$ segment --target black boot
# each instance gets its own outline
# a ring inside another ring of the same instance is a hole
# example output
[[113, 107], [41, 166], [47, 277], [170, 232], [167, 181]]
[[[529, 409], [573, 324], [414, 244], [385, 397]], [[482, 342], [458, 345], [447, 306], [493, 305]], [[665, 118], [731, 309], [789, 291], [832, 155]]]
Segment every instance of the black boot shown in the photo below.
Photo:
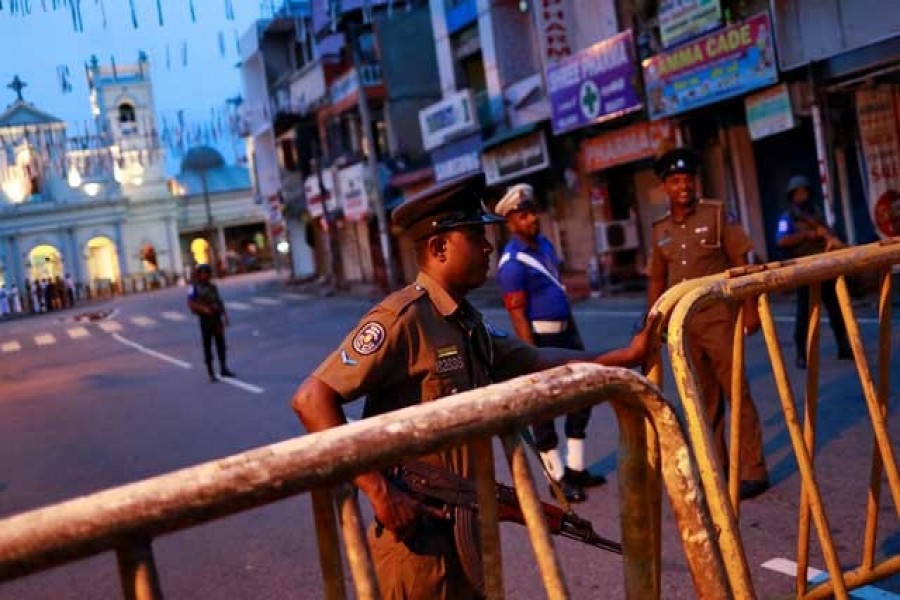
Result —
[[602, 475], [594, 474], [587, 470], [575, 470], [565, 467], [564, 478], [565, 479], [574, 484], [583, 488], [595, 487], [606, 484], [606, 478]]
[[218, 382], [219, 380], [214, 371], [211, 363], [207, 363], [207, 370], [210, 383], [211, 382]]
[[236, 377], [236, 374], [230, 370], [228, 368], [225, 364], [222, 364], [220, 370], [220, 375], [223, 377], [228, 377], [232, 378]]

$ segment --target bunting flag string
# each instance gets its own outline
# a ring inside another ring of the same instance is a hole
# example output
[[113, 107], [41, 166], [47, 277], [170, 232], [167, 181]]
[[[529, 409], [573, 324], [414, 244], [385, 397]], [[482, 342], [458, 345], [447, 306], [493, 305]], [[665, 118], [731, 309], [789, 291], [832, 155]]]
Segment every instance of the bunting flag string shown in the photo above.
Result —
[[226, 19], [233, 21], [235, 20], [234, 8], [233, 5], [232, 0], [225, 0], [225, 13]]
[[218, 41], [219, 51], [220, 57], [224, 58], [226, 54], [224, 33], [220, 30], [218, 33]]
[[182, 41], [181, 51], [182, 61], [182, 66], [186, 67], [188, 64], [188, 50], [187, 41]]
[[137, 12], [134, 0], [129, 0], [131, 15], [132, 24], [134, 29], [138, 28]]
[[191, 20], [194, 23], [196, 23], [196, 15], [194, 3], [194, 0], [189, 0], [189, 5]]
[[73, 23], [73, 29], [77, 32], [83, 32], [84, 30], [80, 4], [81, 0], [71, 0], [70, 5]]
[[157, 0], [156, 3], [157, 10], [158, 16], [158, 22], [160, 27], [164, 27], [164, 20], [162, 7], [161, 0]]
[[59, 65], [57, 68], [57, 74], [60, 86], [60, 89], [63, 94], [71, 93], [73, 89], [72, 85], [69, 79], [70, 75], [69, 67], [66, 65]]

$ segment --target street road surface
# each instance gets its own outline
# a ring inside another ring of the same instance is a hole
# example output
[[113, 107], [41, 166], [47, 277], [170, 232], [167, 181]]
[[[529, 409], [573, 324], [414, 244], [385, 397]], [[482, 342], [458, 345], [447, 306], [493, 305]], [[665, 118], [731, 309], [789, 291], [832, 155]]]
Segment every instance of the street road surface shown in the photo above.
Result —
[[[197, 324], [185, 307], [185, 287], [120, 298], [89, 308], [113, 311], [109, 319], [88, 323], [66, 320], [79, 310], [0, 322], [0, 518], [13, 514], [304, 434], [288, 403], [298, 383], [334, 348], [371, 303], [350, 297], [325, 298], [284, 290], [270, 273], [229, 279], [220, 285], [233, 322], [227, 333], [231, 365], [240, 379], [216, 384], [207, 383]], [[311, 511], [306, 495], [155, 540], [154, 547], [164, 590], [169, 598], [224, 598], [257, 599], [319, 598], [322, 594]], [[860, 560], [872, 435], [861, 391], [852, 362], [837, 362], [829, 328], [823, 327], [823, 370], [819, 419], [817, 471], [841, 562], [850, 567]], [[742, 531], [759, 598], [787, 597], [792, 593], [799, 478], [760, 335], [747, 343], [748, 371], [763, 423], [767, 455], [774, 488], [763, 497], [742, 505]], [[114, 554], [110, 553], [0, 585], [0, 600], [121, 598]], [[591, 491], [588, 502], [576, 508], [603, 535], [618, 538], [617, 481], [615, 475], [616, 425], [610, 408], [595, 408], [586, 449], [594, 471], [606, 474], [611, 483]], [[621, 558], [559, 539], [558, 545], [573, 598], [623, 598]], [[575, 312], [587, 345], [598, 350], [626, 343], [640, 307], [594, 301], [580, 305]], [[533, 557], [523, 527], [503, 525], [505, 581], [508, 598], [544, 598]], [[693, 589], [668, 506], [664, 502], [663, 593], [664, 599], [693, 598]], [[880, 515], [879, 556], [900, 554], [900, 526], [885, 485]], [[900, 439], [900, 412], [896, 410], [900, 373], [896, 323], [889, 425], [893, 440]], [[900, 577], [855, 593], [857, 598], [900, 599]], [[790, 341], [792, 305], [779, 304], [779, 335]], [[495, 326], [509, 327], [502, 308], [486, 306], [485, 314]], [[861, 324], [872, 351], [877, 331], [871, 320]], [[813, 541], [811, 567], [825, 569], [817, 542]], [[360, 401], [347, 407], [350, 417], [360, 416]], [[498, 461], [498, 477], [508, 482], [508, 469]], [[799, 387], [803, 373], [790, 369]], [[675, 398], [670, 378], [665, 392]]]

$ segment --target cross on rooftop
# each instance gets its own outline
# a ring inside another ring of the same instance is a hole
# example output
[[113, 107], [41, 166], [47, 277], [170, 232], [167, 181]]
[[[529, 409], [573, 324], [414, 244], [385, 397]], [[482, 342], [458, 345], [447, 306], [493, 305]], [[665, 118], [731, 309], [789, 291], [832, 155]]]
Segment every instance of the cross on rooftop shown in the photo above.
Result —
[[23, 100], [22, 89], [28, 85], [20, 79], [18, 75], [15, 75], [13, 81], [6, 86], [16, 92], [17, 96], [17, 101], [21, 102], [25, 100]]

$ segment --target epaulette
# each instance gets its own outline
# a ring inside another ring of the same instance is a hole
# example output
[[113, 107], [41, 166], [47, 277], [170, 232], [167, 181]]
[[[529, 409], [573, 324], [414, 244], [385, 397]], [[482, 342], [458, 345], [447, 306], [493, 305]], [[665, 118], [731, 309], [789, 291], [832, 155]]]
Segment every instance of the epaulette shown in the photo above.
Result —
[[379, 307], [384, 309], [396, 315], [400, 315], [404, 310], [420, 298], [426, 295], [426, 290], [422, 287], [416, 284], [411, 284], [389, 295], [379, 303]]

